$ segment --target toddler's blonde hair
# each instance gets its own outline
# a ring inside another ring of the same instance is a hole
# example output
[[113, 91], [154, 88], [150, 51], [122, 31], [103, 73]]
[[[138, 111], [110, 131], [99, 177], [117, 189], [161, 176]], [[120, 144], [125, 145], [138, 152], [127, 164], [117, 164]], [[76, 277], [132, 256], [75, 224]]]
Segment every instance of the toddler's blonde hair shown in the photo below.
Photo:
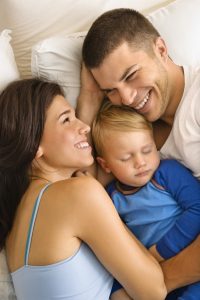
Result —
[[135, 131], [148, 130], [153, 134], [152, 124], [146, 120], [142, 115], [138, 113], [133, 109], [127, 106], [120, 106], [112, 104], [110, 101], [106, 100], [103, 104], [98, 113], [92, 125], [92, 136], [96, 152], [98, 156], [103, 156], [104, 147], [105, 143], [108, 143], [109, 141], [108, 137], [111, 131], [117, 131], [122, 133], [125, 132]]

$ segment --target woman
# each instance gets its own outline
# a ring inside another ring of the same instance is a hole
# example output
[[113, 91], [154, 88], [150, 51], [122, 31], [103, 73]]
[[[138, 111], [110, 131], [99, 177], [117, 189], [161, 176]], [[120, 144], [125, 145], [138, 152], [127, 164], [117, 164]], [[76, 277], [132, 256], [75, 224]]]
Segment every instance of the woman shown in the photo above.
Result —
[[135, 299], [165, 299], [165, 289], [162, 273], [158, 264], [127, 230], [122, 223], [112, 203], [101, 185], [91, 177], [72, 177], [77, 170], [90, 166], [93, 162], [90, 146], [87, 141], [87, 133], [91, 130], [88, 126], [76, 118], [74, 110], [64, 98], [63, 92], [57, 84], [42, 81], [38, 79], [29, 79], [11, 83], [0, 96], [0, 171], [1, 175], [0, 206], [0, 220], [1, 232], [0, 247], [6, 246], [8, 264], [12, 277], [18, 300], [72, 299], [77, 300], [108, 300], [112, 284], [112, 274], [125, 288], [131, 297]]

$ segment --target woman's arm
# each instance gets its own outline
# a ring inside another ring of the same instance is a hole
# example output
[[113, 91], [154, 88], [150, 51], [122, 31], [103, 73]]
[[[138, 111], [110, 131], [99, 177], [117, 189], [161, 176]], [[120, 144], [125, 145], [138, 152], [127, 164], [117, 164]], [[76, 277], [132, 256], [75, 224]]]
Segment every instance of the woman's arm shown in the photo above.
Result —
[[73, 189], [73, 202], [74, 207], [73, 211], [76, 212], [77, 226], [74, 234], [89, 245], [101, 262], [107, 269], [124, 287], [132, 299], [149, 300], [165, 299], [166, 291], [163, 279], [163, 275], [159, 265], [156, 261], [141, 244], [137, 241], [135, 237], [127, 231], [105, 190], [95, 179], [86, 177], [81, 178], [82, 184], [79, 177], [79, 187]]
[[181, 287], [190, 284], [194, 282], [200, 281], [200, 236], [198, 236], [196, 240], [189, 246], [175, 256], [161, 263], [161, 266], [164, 273], [165, 283], [166, 283], [167, 291], [169, 292], [179, 287]]
[[129, 296], [123, 288], [121, 289], [120, 289], [115, 292], [110, 296], [110, 300], [132, 300], [134, 299], [129, 297]]

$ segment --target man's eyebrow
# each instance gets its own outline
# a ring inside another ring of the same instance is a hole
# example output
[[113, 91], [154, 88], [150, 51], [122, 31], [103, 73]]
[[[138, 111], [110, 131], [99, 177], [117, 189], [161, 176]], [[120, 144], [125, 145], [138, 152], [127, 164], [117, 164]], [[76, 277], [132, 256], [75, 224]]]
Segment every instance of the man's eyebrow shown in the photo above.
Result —
[[63, 111], [60, 115], [59, 113], [58, 119], [60, 119], [63, 115], [68, 114], [71, 112], [71, 109], [70, 109]]
[[[133, 69], [137, 67], [137, 64], [135, 64], [126, 69], [122, 75], [119, 79], [119, 81], [122, 81], [126, 78], [130, 71], [136, 72], [135, 71], [138, 69]], [[102, 92], [106, 92], [107, 93], [113, 90], [115, 88], [105, 88], [105, 89], [100, 87], [100, 89]]]

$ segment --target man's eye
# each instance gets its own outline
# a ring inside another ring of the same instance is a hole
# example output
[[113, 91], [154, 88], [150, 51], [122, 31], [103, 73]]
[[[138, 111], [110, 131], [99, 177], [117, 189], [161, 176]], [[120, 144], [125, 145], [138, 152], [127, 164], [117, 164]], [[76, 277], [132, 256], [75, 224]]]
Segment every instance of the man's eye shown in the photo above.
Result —
[[125, 81], [126, 80], [127, 81], [132, 79], [132, 77], [133, 79], [136, 74], [136, 72], [134, 72], [130, 74], [126, 77]]
[[116, 89], [113, 89], [109, 90], [105, 90], [106, 97], [107, 96], [113, 95], [116, 91]]

